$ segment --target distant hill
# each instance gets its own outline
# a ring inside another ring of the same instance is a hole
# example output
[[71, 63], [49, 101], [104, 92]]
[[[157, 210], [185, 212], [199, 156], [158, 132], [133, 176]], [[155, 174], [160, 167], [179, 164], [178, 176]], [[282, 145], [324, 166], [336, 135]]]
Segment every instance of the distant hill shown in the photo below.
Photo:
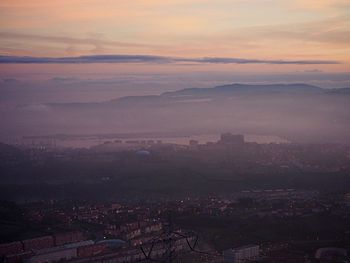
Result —
[[[225, 99], [234, 96], [238, 96], [245, 95], [249, 96], [260, 95], [289, 95], [293, 96], [300, 95], [315, 95], [330, 94], [329, 91], [316, 86], [305, 84], [280, 84], [258, 85], [240, 84], [236, 83], [233, 84], [218, 86], [211, 88], [189, 88], [170, 92], [166, 92], [159, 95], [137, 96], [129, 96], [111, 100], [104, 103], [105, 105], [124, 106], [130, 106], [130, 104], [137, 105], [158, 105], [167, 103], [186, 102], [206, 102], [203, 98], [212, 99]], [[341, 94], [343, 89], [338, 89], [337, 94]], [[91, 107], [97, 106], [95, 103], [91, 103]]]
[[329, 94], [333, 94], [346, 95], [350, 95], [350, 88], [340, 88], [336, 89], [332, 89], [327, 92]]
[[256, 94], [279, 93], [301, 93], [316, 94], [324, 92], [324, 89], [314, 86], [306, 84], [282, 84], [260, 85], [236, 84], [231, 84], [227, 85], [218, 86], [213, 88], [195, 88], [185, 89], [177, 91], [164, 93], [160, 96], [167, 97], [171, 97], [185, 95], [189, 95], [193, 96], [204, 95], [216, 96], [223, 95], [248, 94]]
[[4, 119], [11, 120], [11, 124], [2, 123], [4, 128], [17, 128], [16, 132], [26, 135], [39, 135], [63, 133], [70, 134], [133, 133], [165, 132], [176, 133], [216, 134], [225, 131], [240, 133], [271, 135], [276, 135], [292, 141], [311, 141], [350, 142], [350, 97], [344, 95], [349, 94], [349, 88], [329, 90], [306, 84], [276, 84], [262, 85], [230, 84], [211, 88], [194, 88], [179, 90], [151, 96], [134, 96], [124, 97], [103, 102], [81, 103], [58, 103], [35, 106], [23, 106], [9, 112]]
[[83, 108], [94, 108], [110, 106], [131, 106], [131, 104], [139, 105], [156, 104], [183, 101], [187, 102], [187, 98], [196, 103], [196, 99], [211, 98], [225, 98], [229, 96], [242, 95], [281, 95], [309, 95], [346, 94], [350, 93], [350, 88], [327, 90], [316, 86], [305, 84], [280, 84], [258, 85], [240, 84], [236, 83], [226, 85], [218, 86], [211, 88], [189, 88], [170, 92], [166, 92], [159, 95], [135, 96], [128, 96], [115, 99], [108, 101], [97, 103], [93, 102], [85, 103], [54, 103], [49, 105], [56, 107]]

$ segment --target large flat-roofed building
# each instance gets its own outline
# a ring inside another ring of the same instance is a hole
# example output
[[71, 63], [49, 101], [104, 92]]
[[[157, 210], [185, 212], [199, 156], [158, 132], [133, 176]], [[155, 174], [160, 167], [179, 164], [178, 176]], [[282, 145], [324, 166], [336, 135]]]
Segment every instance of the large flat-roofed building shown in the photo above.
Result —
[[78, 256], [77, 251], [78, 248], [85, 246], [90, 246], [94, 244], [95, 243], [91, 240], [85, 240], [87, 241], [82, 241], [74, 243], [72, 243], [57, 247], [51, 247], [53, 248], [39, 250], [34, 253], [35, 254], [24, 261], [27, 263], [41, 263], [45, 262], [46, 263], [63, 261], [72, 259], [77, 257]]
[[245, 246], [230, 249], [223, 251], [223, 258], [225, 263], [244, 263], [251, 262], [259, 259], [260, 249], [258, 245], [247, 245]]
[[237, 134], [237, 135], [229, 133], [224, 133], [222, 134], [221, 134], [219, 143], [222, 144], [227, 144], [240, 145], [244, 144], [244, 135]]

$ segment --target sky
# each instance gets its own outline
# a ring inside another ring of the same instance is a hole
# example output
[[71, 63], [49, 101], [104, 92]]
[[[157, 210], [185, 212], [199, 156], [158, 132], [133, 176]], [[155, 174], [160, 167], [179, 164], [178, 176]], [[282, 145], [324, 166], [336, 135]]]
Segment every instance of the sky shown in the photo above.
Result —
[[[31, 98], [43, 98], [42, 102], [52, 102], [53, 94], [60, 94], [55, 97], [64, 100], [102, 100], [127, 95], [158, 93], [184, 87], [203, 87], [230, 82], [306, 82], [327, 87], [350, 87], [350, 2], [346, 0], [160, 0], [62, 0], [58, 1], [36, 0], [1, 0], [0, 5], [0, 90], [2, 97], [0, 104], [7, 100], [26, 102], [32, 102]], [[255, 75], [255, 80], [245, 75]]]
[[[28, 121], [28, 127], [40, 129], [34, 120], [49, 103], [84, 102], [99, 102], [132, 95], [150, 95], [187, 88], [206, 88], [232, 83], [264, 84], [273, 83], [306, 83], [326, 88], [350, 88], [350, 0], [131, 0], [62, 0], [58, 1], [38, 0], [0, 0], [0, 117], [9, 128], [6, 136], [15, 131], [22, 132], [23, 119]], [[36, 109], [28, 113], [23, 109]], [[66, 118], [56, 117], [55, 122]]]
[[[331, 71], [348, 71], [350, 61], [350, 3], [346, 0], [218, 0], [135, 0], [131, 1], [117, 0], [65, 0], [57, 1], [35, 0], [2, 0], [0, 4], [0, 54], [7, 56], [60, 57], [72, 56], [112, 54], [125, 55], [147, 55], [189, 58], [218, 57], [223, 58], [235, 58], [261, 60], [298, 60], [338, 62], [339, 64], [320, 65], [316, 67]], [[275, 65], [267, 65], [264, 70], [276, 70]], [[228, 65], [216, 65], [221, 68]], [[251, 65], [252, 70], [257, 66]], [[290, 68], [297, 67], [293, 64]]]

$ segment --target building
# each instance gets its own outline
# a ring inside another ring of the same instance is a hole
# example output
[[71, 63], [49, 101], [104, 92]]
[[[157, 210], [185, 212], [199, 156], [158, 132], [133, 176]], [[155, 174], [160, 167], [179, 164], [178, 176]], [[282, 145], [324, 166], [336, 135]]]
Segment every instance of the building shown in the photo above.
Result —
[[24, 251], [38, 250], [45, 249], [49, 248], [54, 247], [54, 238], [51, 236], [42, 236], [44, 237], [40, 237], [31, 239], [24, 240], [22, 241], [24, 249]]
[[223, 258], [225, 263], [244, 263], [252, 261], [258, 260], [260, 252], [260, 249], [258, 245], [247, 245], [245, 246], [239, 247], [223, 251]]
[[55, 246], [59, 246], [70, 243], [74, 243], [77, 242], [82, 241], [85, 239], [83, 233], [78, 231], [74, 231], [76, 232], [58, 233], [53, 235], [54, 240], [55, 242]]
[[241, 134], [236, 135], [229, 133], [223, 133], [225, 134], [221, 134], [219, 142], [221, 144], [227, 144], [240, 145], [244, 144], [244, 135], [239, 135]]
[[63, 260], [67, 260], [78, 257], [77, 256], [77, 248], [70, 248], [59, 247], [45, 251], [40, 251], [35, 253], [35, 255], [34, 255], [29, 258], [25, 260], [25, 263], [38, 263], [47, 262], [45, 263], [55, 262]]
[[[73, 259], [78, 257], [78, 249], [84, 246], [90, 246], [94, 244], [95, 243], [91, 240], [86, 240], [88, 241], [82, 241], [74, 243], [66, 244], [66, 245], [49, 248], [36, 251], [32, 256], [25, 260], [26, 263], [40, 263], [44, 262], [48, 263], [61, 261]], [[84, 254], [85, 250], [83, 253]]]
[[316, 259], [320, 262], [324, 263], [331, 262], [347, 262], [348, 254], [347, 249], [334, 247], [326, 247], [317, 249], [315, 255], [315, 259]]
[[191, 139], [189, 142], [189, 146], [196, 147], [199, 145], [199, 142], [196, 140]]
[[24, 252], [23, 246], [21, 242], [17, 241], [17, 242], [8, 243], [4, 244], [0, 244], [0, 256], [8, 255], [17, 254]]

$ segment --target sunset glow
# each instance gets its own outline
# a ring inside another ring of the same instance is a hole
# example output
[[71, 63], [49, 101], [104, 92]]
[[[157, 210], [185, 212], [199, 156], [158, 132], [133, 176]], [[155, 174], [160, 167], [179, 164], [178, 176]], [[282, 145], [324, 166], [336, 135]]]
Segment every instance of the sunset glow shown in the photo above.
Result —
[[[2, 56], [58, 57], [111, 54], [126, 55], [149, 55], [193, 58], [212, 57], [269, 60], [306, 60], [335, 61], [339, 64], [316, 65], [318, 70], [342, 72], [349, 70], [350, 60], [350, 14], [349, 2], [341, 0], [296, 1], [248, 0], [220, 0], [216, 1], [200, 0], [155, 0], [115, 1], [78, 0], [46, 1], [42, 0], [12, 1], [5, 0], [0, 2], [0, 52]], [[205, 65], [210, 70], [214, 68], [236, 70], [280, 71], [282, 66], [266, 65], [251, 65]], [[283, 71], [311, 68], [304, 65], [285, 65]], [[195, 69], [202, 68], [198, 65]]]

